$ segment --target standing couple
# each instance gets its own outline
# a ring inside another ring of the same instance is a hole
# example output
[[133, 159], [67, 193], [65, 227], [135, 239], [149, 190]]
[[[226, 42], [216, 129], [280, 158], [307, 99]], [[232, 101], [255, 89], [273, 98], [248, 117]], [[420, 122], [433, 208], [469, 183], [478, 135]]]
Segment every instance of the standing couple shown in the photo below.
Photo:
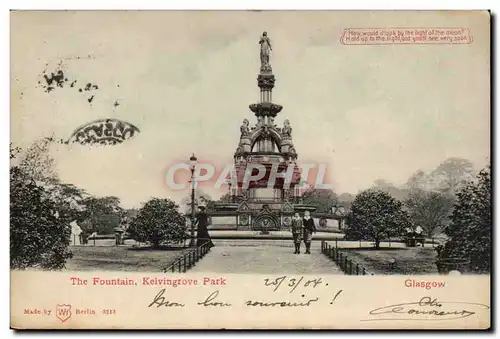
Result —
[[312, 238], [312, 233], [316, 233], [316, 229], [313, 218], [310, 215], [310, 211], [305, 211], [303, 219], [300, 217], [299, 213], [295, 213], [294, 217], [292, 219], [292, 232], [295, 248], [294, 254], [300, 254], [300, 248], [302, 239], [303, 239], [306, 247], [306, 251], [305, 254], [310, 254], [310, 249]]

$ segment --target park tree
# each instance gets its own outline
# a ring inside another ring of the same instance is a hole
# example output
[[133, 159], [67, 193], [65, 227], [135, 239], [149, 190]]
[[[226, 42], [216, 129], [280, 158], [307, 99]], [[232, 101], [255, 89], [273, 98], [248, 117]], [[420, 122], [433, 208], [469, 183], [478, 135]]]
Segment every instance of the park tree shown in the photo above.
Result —
[[59, 178], [55, 167], [56, 162], [51, 154], [51, 150], [59, 142], [53, 137], [45, 137], [35, 140], [25, 151], [18, 147], [12, 148], [11, 157], [11, 162], [13, 162], [13, 166], [17, 166], [25, 175], [34, 180], [36, 184], [45, 188], [42, 192], [46, 198], [51, 200], [55, 203], [59, 216], [68, 222], [75, 220], [79, 220], [81, 215], [85, 208], [82, 203], [83, 199], [87, 195], [85, 191], [71, 184], [63, 183]]
[[412, 174], [405, 184], [405, 188], [412, 192], [416, 191], [425, 190], [427, 186], [427, 176], [425, 172], [421, 170], [417, 170], [416, 172]]
[[400, 236], [409, 225], [408, 215], [402, 209], [402, 203], [394, 198], [386, 192], [374, 189], [369, 189], [358, 194], [353, 202], [349, 213], [347, 217], [347, 225], [346, 236], [359, 239], [372, 240], [375, 242], [375, 248], [378, 249], [382, 240], [392, 236]]
[[153, 198], [144, 204], [144, 205], [139, 211], [137, 215], [132, 221], [127, 231], [134, 240], [151, 244], [153, 248], [158, 249], [161, 243], [176, 242], [184, 241], [187, 237], [185, 219], [183, 215], [178, 211], [178, 207], [173, 201], [166, 199]]
[[425, 235], [430, 238], [434, 236], [438, 230], [441, 230], [446, 224], [450, 215], [452, 206], [452, 202], [451, 198], [439, 192], [431, 192], [417, 189], [411, 191], [408, 198], [403, 202], [408, 214], [411, 224], [415, 227], [420, 226], [423, 230]]
[[20, 147], [14, 146], [12, 142], [11, 142], [9, 147], [10, 159], [11, 161], [17, 157], [22, 151], [22, 149]]
[[[14, 269], [23, 269], [32, 267], [46, 269], [60, 269], [64, 267], [66, 260], [72, 256], [68, 248], [70, 241], [71, 228], [65, 217], [58, 212], [62, 210], [55, 201], [50, 198], [50, 194], [43, 185], [33, 177], [33, 173], [18, 165], [11, 165], [10, 172], [10, 266]], [[19, 154], [18, 149], [11, 149], [11, 160]]]
[[59, 215], [68, 223], [69, 223], [75, 220], [80, 221], [84, 215], [86, 207], [84, 203], [85, 197], [89, 195], [84, 190], [77, 187], [75, 185], [61, 182], [57, 177], [43, 184], [46, 196], [56, 204]]
[[480, 172], [477, 176], [477, 180], [469, 182], [457, 193], [457, 199], [454, 206], [451, 218], [452, 222], [445, 228], [445, 233], [449, 238], [440, 254], [441, 258], [454, 258], [469, 259], [473, 270], [482, 273], [490, 272], [491, 262], [491, 229], [492, 225], [491, 204], [491, 171], [489, 166]]
[[45, 137], [35, 140], [20, 156], [20, 162], [18, 165], [21, 170], [34, 180], [38, 182], [51, 182], [58, 177], [55, 168], [55, 159], [51, 156], [50, 151], [55, 142], [53, 137]]
[[431, 172], [428, 179], [434, 188], [444, 194], [453, 197], [455, 194], [464, 184], [473, 179], [474, 175], [473, 164], [468, 160], [460, 158], [449, 158], [441, 163], [436, 169]]
[[344, 207], [346, 211], [349, 211], [352, 204], [355, 198], [355, 195], [350, 193], [341, 193], [338, 198], [338, 204]]
[[114, 234], [114, 229], [120, 225], [124, 212], [120, 205], [120, 199], [114, 196], [100, 197], [89, 196], [82, 201], [85, 206], [85, 210], [83, 213], [83, 220], [87, 220], [83, 224], [82, 230], [83, 230], [86, 236], [89, 233], [97, 232], [99, 234]]
[[354, 194], [348, 193], [341, 193], [338, 198], [338, 201], [341, 203], [351, 203], [354, 201], [356, 196]]
[[[195, 196], [194, 203], [195, 211], [198, 206], [205, 206], [208, 210], [213, 205], [213, 201], [210, 195], [206, 193], [199, 189], [198, 188], [195, 192]], [[188, 195], [183, 198], [180, 203], [180, 207], [181, 211], [185, 214], [190, 215], [192, 210], [191, 207], [191, 195]]]
[[130, 225], [130, 224], [134, 218], [138, 215], [139, 211], [139, 210], [135, 208], [132, 208], [128, 209], [124, 209], [122, 215], [122, 222], [121, 227], [125, 228], [126, 230]]
[[[200, 197], [200, 200], [201, 204], [205, 206], [208, 211], [213, 211], [215, 208], [215, 204], [220, 203], [228, 203], [232, 202], [231, 192], [226, 192], [217, 200], [211, 200], [209, 196], [207, 195]], [[186, 214], [190, 215], [191, 211], [190, 206], [190, 202], [188, 205], [188, 211]]]
[[381, 179], [376, 179], [372, 187], [373, 189], [382, 191], [387, 193], [396, 199], [401, 201], [405, 199], [408, 195], [409, 191], [405, 187], [401, 188], [388, 181]]
[[330, 189], [316, 189], [311, 187], [304, 192], [302, 196], [303, 202], [306, 205], [311, 205], [316, 207], [316, 212], [327, 213], [331, 211], [331, 207], [338, 203], [338, 198], [337, 194]]

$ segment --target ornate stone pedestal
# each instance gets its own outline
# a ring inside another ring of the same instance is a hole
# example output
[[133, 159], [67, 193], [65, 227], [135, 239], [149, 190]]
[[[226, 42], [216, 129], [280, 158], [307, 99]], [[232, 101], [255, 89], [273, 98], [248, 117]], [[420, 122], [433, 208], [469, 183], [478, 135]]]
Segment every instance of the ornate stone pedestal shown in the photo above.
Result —
[[[282, 111], [283, 107], [272, 102], [272, 93], [276, 80], [269, 62], [270, 40], [264, 33], [261, 39], [261, 65], [260, 72], [257, 77], [257, 84], [260, 90], [260, 102], [249, 105], [256, 118], [256, 122], [252, 126], [248, 119], [244, 119], [240, 129], [241, 137], [234, 156], [236, 185], [233, 181], [232, 189], [233, 203], [220, 203], [215, 205], [215, 210], [212, 217], [234, 216], [235, 227], [239, 230], [252, 230], [265, 231], [288, 230], [291, 225], [291, 218], [294, 212], [302, 212], [307, 209], [313, 211], [316, 207], [301, 204], [299, 191], [296, 187], [300, 180], [300, 170], [296, 164], [298, 156], [292, 141], [292, 129], [289, 121], [285, 120], [283, 127], [278, 127], [274, 122], [275, 117]], [[257, 165], [265, 167], [266, 173], [263, 178], [254, 182], [245, 183], [245, 174]], [[289, 183], [279, 177], [272, 183], [271, 172], [285, 173], [290, 165], [293, 170], [293, 174]], [[215, 224], [212, 229], [217, 228]]]

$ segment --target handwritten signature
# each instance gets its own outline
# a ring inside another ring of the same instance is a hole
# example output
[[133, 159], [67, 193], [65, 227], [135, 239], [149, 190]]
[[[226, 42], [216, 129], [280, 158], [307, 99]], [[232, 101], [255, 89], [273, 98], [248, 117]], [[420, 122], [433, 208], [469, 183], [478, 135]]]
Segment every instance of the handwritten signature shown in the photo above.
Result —
[[466, 302], [440, 301], [436, 298], [426, 297], [422, 297], [419, 301], [415, 302], [402, 303], [376, 308], [368, 313], [376, 318], [365, 319], [361, 321], [397, 320], [418, 320], [422, 321], [433, 320], [450, 320], [464, 318], [474, 315], [478, 311], [486, 310], [491, 308], [485, 304]]

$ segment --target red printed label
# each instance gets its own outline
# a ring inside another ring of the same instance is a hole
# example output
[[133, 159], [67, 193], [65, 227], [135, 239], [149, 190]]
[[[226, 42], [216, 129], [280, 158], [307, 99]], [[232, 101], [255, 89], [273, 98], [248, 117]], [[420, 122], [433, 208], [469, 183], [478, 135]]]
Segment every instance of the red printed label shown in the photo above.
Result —
[[340, 42], [345, 45], [375, 45], [398, 44], [468, 44], [472, 43], [473, 39], [468, 28], [348, 28], [343, 31]]

